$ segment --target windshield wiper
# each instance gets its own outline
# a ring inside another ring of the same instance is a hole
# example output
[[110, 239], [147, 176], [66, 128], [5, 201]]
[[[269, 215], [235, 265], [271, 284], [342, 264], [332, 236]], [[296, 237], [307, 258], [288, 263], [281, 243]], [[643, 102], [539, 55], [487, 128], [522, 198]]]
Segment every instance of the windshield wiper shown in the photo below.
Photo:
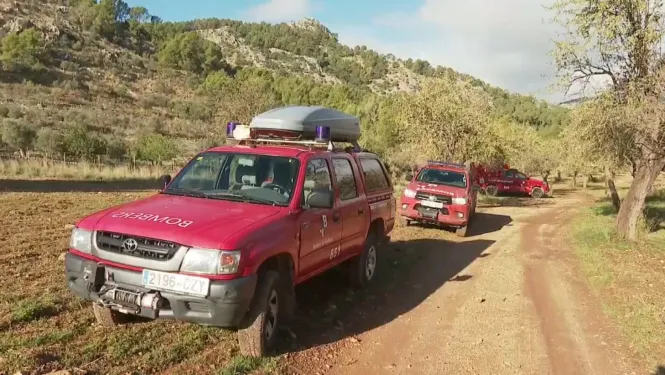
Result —
[[164, 190], [163, 193], [167, 194], [178, 195], [195, 197], [204, 198], [209, 198], [210, 196], [203, 192], [198, 190], [185, 189], [179, 188], [169, 188], [171, 189]]
[[271, 200], [263, 199], [246, 195], [246, 194], [225, 192], [226, 193], [216, 193], [208, 197], [213, 198], [235, 198], [239, 201], [243, 201], [259, 203], [263, 204], [276, 205], [280, 203]]

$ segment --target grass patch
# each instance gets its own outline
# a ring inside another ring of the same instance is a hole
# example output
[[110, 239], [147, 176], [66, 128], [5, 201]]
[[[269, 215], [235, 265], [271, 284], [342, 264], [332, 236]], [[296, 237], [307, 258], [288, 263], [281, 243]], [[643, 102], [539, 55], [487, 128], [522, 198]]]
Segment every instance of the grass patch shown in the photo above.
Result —
[[267, 374], [272, 373], [277, 370], [277, 360], [274, 358], [257, 358], [240, 356], [236, 356], [223, 368], [219, 371], [219, 375], [235, 375], [258, 374]]
[[[645, 231], [637, 244], [621, 240], [615, 233], [614, 226], [616, 217], [610, 203], [602, 199], [596, 205], [580, 215], [570, 223], [570, 231], [575, 252], [580, 260], [583, 272], [588, 279], [595, 294], [602, 300], [604, 312], [616, 322], [638, 353], [648, 361], [651, 366], [659, 365], [658, 361], [665, 357], [665, 337], [661, 334], [665, 327], [663, 321], [665, 309], [665, 281], [663, 277], [665, 270], [665, 230]], [[665, 191], [661, 191], [647, 202], [647, 214], [652, 218], [661, 216], [665, 205], [659, 197], [665, 195]]]
[[28, 322], [57, 314], [58, 308], [54, 300], [49, 299], [31, 300], [29, 299], [20, 301], [11, 312], [11, 323], [17, 323]]
[[167, 173], [172, 173], [174, 169], [158, 165], [154, 166], [141, 166], [133, 167], [129, 165], [108, 165], [83, 162], [72, 164], [60, 162], [46, 161], [32, 159], [30, 160], [0, 160], [0, 176], [4, 177], [32, 179], [41, 178], [52, 178], [72, 180], [95, 180], [114, 181], [130, 179], [151, 179], [158, 178]]

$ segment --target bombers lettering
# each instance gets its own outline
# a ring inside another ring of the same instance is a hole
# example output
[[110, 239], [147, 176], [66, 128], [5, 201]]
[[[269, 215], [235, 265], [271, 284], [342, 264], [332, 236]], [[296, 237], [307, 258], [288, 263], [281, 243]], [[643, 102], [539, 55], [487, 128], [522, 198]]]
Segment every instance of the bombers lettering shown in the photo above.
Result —
[[185, 228], [194, 223], [191, 221], [186, 221], [179, 218], [170, 217], [166, 216], [161, 216], [153, 214], [142, 213], [124, 212], [119, 212], [112, 215], [112, 218], [134, 219], [135, 220], [150, 221], [160, 223], [164, 223], [170, 225], [176, 225], [180, 227]]

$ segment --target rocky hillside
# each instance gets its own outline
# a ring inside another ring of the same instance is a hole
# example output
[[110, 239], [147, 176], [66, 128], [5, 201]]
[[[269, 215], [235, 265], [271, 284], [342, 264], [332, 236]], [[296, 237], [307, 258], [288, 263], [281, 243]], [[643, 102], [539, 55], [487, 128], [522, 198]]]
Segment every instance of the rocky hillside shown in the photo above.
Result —
[[340, 44], [336, 35], [316, 20], [309, 19], [287, 24], [248, 23], [222, 19], [207, 19], [176, 23], [165, 22], [142, 7], [130, 7], [122, 1], [112, 0], [9, 1], [0, 0], [1, 69], [0, 74], [0, 115], [4, 148], [22, 153], [31, 150], [80, 158], [104, 157], [113, 159], [133, 157], [149, 160], [163, 160], [223, 141], [218, 135], [223, 124], [230, 120], [247, 121], [253, 114], [272, 106], [297, 103], [326, 105], [357, 114], [369, 128], [380, 121], [384, 106], [394, 93], [418, 90], [419, 81], [428, 76], [447, 76], [470, 81], [493, 97], [495, 114], [542, 129], [556, 129], [566, 121], [566, 109], [492, 87], [479, 80], [444, 67], [434, 67], [422, 60], [402, 60], [390, 55], [382, 55], [365, 47], [351, 47]]

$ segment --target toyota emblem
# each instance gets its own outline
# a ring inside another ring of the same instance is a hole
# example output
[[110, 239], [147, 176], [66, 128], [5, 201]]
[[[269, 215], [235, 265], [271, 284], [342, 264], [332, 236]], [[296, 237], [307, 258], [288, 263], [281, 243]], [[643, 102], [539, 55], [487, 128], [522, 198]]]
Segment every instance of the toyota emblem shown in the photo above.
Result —
[[132, 252], [138, 249], [138, 243], [135, 239], [131, 238], [130, 238], [125, 240], [122, 244], [122, 250], [125, 252]]

